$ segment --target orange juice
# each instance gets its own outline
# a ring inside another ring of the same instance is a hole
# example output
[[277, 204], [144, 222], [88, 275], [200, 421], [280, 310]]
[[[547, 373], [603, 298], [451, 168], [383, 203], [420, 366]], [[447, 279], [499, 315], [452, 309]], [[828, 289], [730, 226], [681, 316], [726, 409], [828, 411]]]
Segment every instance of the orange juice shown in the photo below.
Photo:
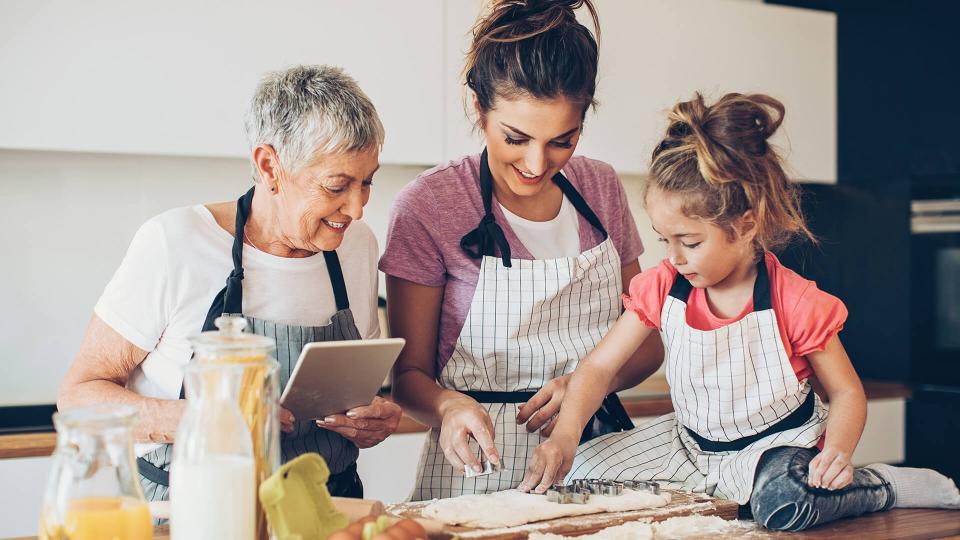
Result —
[[153, 540], [152, 520], [146, 503], [135, 499], [124, 497], [88, 497], [75, 499], [71, 502], [59, 535], [53, 530], [49, 530], [49, 524], [44, 524], [41, 528], [41, 539], [58, 540]]

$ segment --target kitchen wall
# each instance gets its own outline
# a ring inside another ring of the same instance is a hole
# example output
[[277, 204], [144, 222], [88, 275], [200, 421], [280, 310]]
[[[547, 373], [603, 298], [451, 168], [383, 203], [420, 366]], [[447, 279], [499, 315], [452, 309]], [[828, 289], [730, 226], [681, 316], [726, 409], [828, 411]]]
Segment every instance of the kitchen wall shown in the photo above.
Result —
[[[0, 234], [3, 255], [0, 269], [0, 331], [0, 406], [54, 403], [57, 387], [74, 355], [97, 298], [120, 261], [133, 234], [143, 221], [165, 209], [198, 203], [234, 199], [250, 185], [247, 161], [237, 158], [206, 158], [0, 150]], [[364, 218], [384, 245], [390, 204], [397, 192], [427, 166], [384, 165], [375, 177], [375, 185]], [[662, 254], [639, 204], [640, 176], [630, 175], [623, 177], [647, 250], [640, 262], [643, 268], [657, 263]]]

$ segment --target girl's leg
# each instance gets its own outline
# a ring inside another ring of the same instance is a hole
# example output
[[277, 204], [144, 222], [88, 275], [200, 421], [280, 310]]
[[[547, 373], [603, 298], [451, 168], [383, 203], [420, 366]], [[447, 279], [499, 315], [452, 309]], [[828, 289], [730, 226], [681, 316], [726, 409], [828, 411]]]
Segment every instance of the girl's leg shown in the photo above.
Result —
[[807, 484], [809, 463], [816, 455], [818, 450], [795, 447], [781, 447], [767, 451], [762, 457], [757, 468], [750, 504], [755, 521], [770, 530], [797, 531], [839, 519], [888, 509], [895, 505], [896, 497], [893, 486], [881, 474], [869, 468], [856, 468], [852, 483], [838, 491], [811, 487]]

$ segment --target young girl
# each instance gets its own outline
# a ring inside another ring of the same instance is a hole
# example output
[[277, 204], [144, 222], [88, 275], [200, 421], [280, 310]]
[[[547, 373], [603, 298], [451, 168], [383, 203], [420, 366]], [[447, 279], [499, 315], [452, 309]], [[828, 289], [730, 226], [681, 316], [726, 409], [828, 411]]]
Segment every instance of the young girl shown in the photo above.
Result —
[[[653, 480], [751, 505], [755, 521], [771, 529], [796, 531], [841, 518], [895, 507], [960, 507], [960, 494], [951, 480], [931, 470], [900, 468], [879, 464], [855, 470], [850, 460], [864, 427], [867, 406], [863, 388], [838, 337], [847, 313], [842, 302], [780, 264], [771, 252], [797, 236], [813, 240], [799, 209], [797, 196], [768, 140], [782, 122], [784, 106], [768, 96], [728, 94], [710, 107], [699, 94], [672, 109], [667, 135], [655, 149], [644, 200], [653, 225], [667, 247], [668, 260], [634, 278], [623, 301], [627, 311], [575, 371], [551, 437], [537, 448], [520, 489], [540, 492], [565, 477]], [[667, 375], [675, 412], [630, 431], [607, 435], [576, 449], [580, 431], [603, 397], [601, 391], [654, 329], [659, 330], [667, 350]], [[830, 415], [808, 380], [815, 375], [830, 399]]]

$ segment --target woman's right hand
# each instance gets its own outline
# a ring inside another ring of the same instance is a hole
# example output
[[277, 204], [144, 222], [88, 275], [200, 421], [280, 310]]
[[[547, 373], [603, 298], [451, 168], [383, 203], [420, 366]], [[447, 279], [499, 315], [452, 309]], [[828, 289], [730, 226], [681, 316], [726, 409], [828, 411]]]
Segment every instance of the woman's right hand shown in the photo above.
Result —
[[483, 470], [478, 457], [470, 448], [468, 443], [471, 436], [477, 441], [483, 454], [490, 463], [497, 466], [501, 463], [499, 454], [494, 443], [495, 429], [487, 410], [474, 400], [466, 396], [460, 398], [451, 398], [452, 402], [448, 402], [443, 413], [439, 439], [440, 446], [447, 460], [455, 470], [465, 471], [466, 466], [479, 473]]
[[280, 406], [280, 422], [281, 430], [285, 433], [290, 433], [294, 431], [296, 421], [294, 415], [288, 410]]

